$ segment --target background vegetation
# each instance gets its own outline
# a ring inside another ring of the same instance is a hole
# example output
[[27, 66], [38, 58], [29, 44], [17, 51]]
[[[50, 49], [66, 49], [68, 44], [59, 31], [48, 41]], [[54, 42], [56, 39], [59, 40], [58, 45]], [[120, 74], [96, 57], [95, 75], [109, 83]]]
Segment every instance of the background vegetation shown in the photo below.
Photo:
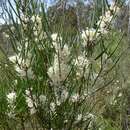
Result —
[[[9, 0], [1, 4], [2, 17], [5, 21], [5, 24], [2, 24], [0, 30], [1, 45], [0, 50], [0, 128], [6, 130], [26, 130], [39, 129], [39, 128], [47, 130], [129, 130], [130, 100], [130, 87], [129, 89], [130, 82], [129, 69], [130, 63], [129, 32], [129, 2], [119, 0], [113, 1], [113, 8], [108, 0], [91, 0], [87, 2], [79, 0], [68, 1], [56, 0], [50, 7], [46, 8], [46, 3], [38, 0], [14, 0], [15, 6]], [[103, 21], [103, 31], [101, 27]]]

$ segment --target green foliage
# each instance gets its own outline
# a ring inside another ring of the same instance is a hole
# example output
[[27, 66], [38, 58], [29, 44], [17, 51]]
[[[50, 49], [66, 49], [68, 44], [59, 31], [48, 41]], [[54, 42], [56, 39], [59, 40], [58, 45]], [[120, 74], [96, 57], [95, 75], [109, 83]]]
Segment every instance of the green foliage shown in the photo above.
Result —
[[[6, 11], [10, 19], [10, 25], [8, 25], [9, 40], [14, 52], [14, 57], [9, 57], [2, 49], [0, 56], [0, 127], [8, 130], [17, 129], [25, 130], [28, 126], [33, 129], [37, 128], [42, 128], [48, 130], [77, 130], [75, 129], [84, 130], [120, 130], [122, 126], [120, 117], [123, 115], [123, 110], [124, 106], [127, 106], [127, 98], [125, 98], [125, 105], [122, 101], [123, 96], [128, 94], [124, 88], [122, 90], [122, 83], [119, 76], [120, 62], [119, 62], [127, 45], [123, 46], [122, 43], [125, 43], [124, 35], [120, 32], [111, 26], [107, 33], [102, 33], [96, 25], [102, 10], [105, 12], [108, 7], [107, 1], [97, 1], [102, 3], [101, 5], [95, 1], [96, 3], [90, 15], [91, 17], [87, 27], [91, 28], [85, 31], [86, 34], [83, 39], [83, 32], [80, 32], [77, 21], [76, 9], [72, 7], [64, 10], [63, 8], [56, 10], [56, 15], [52, 22], [49, 17], [49, 16], [56, 7], [50, 8], [49, 12], [45, 12], [44, 4], [33, 0], [31, 1], [26, 1], [22, 3], [15, 1], [16, 11], [10, 2], [8, 0], [10, 7]], [[13, 17], [15, 13], [17, 20]], [[87, 36], [87, 32], [90, 32], [89, 36]], [[85, 23], [81, 29], [86, 25]]]

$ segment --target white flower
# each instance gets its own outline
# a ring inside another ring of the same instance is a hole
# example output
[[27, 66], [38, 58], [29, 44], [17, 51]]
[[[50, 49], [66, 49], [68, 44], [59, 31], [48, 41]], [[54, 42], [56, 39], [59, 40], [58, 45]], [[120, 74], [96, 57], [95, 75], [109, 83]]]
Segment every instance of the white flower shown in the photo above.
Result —
[[58, 37], [57, 34], [52, 34], [52, 38], [53, 42], [52, 42], [54, 49], [55, 47], [55, 49], [57, 53], [60, 48], [60, 44], [62, 39], [59, 35]]
[[[31, 54], [28, 54], [28, 57], [25, 59], [23, 59], [20, 55], [19, 53], [18, 55], [10, 56], [9, 59], [13, 64], [14, 62], [14, 67], [15, 69], [21, 77], [25, 77], [27, 72], [28, 79], [29, 78], [31, 79], [34, 78], [34, 74], [31, 67], [30, 66], [31, 56], [32, 58]], [[21, 47], [18, 48], [21, 52], [22, 48]]]
[[10, 117], [8, 118], [15, 118], [15, 116], [16, 114], [12, 111], [11, 111], [6, 114]]
[[94, 118], [95, 116], [91, 113], [90, 112], [87, 116], [89, 117], [87, 118]]
[[60, 43], [61, 40], [62, 42], [62, 38], [59, 36], [57, 35], [59, 34], [52, 34], [52, 37], [51, 35], [53, 42], [53, 47], [54, 47], [56, 52], [55, 59], [61, 60], [59, 61], [61, 62], [64, 63], [62, 62], [67, 62], [69, 58], [70, 52], [68, 45], [66, 43], [63, 47]]
[[69, 73], [70, 69], [68, 65], [61, 61], [61, 63], [58, 58], [59, 57], [55, 57], [53, 66], [51, 66], [48, 70], [48, 74], [51, 79], [52, 80], [54, 84], [58, 84], [62, 81], [64, 81]]
[[83, 118], [84, 121], [90, 119], [94, 119], [95, 117], [96, 116], [91, 113], [86, 113], [86, 114]]
[[99, 17], [101, 18], [100, 19], [97, 23], [98, 27], [99, 27], [98, 31], [103, 34], [107, 34], [108, 33], [107, 29], [111, 22], [112, 22], [113, 18], [113, 16], [111, 12], [112, 11], [116, 14], [119, 12], [120, 8], [116, 6], [117, 5], [113, 3], [112, 5], [111, 3], [110, 10], [106, 11], [104, 15]]
[[15, 92], [12, 92], [7, 95], [7, 99], [8, 103], [9, 111], [7, 114], [10, 118], [14, 118], [15, 116], [15, 110], [14, 112], [15, 108], [16, 94]]
[[75, 120], [75, 124], [79, 123], [82, 119], [83, 117], [83, 115], [82, 114], [78, 114]]
[[15, 56], [10, 56], [9, 59], [11, 62], [22, 67], [26, 67], [24, 66], [29, 67], [30, 63], [30, 61], [31, 57], [29, 57], [26, 59], [24, 59], [18, 55], [13, 55]]
[[[76, 70], [76, 74], [79, 78], [80, 77], [83, 75], [83, 73], [85, 74], [86, 75], [88, 69], [89, 63], [89, 59], [88, 61], [87, 57], [85, 57], [81, 55], [80, 56], [79, 55], [75, 61], [75, 65], [77, 69]], [[84, 71], [85, 69], [86, 72], [84, 73]]]
[[34, 107], [30, 109], [30, 114], [32, 115], [36, 113], [36, 109]]
[[69, 58], [68, 58], [70, 54], [69, 48], [68, 45], [65, 44], [63, 48], [64, 49], [60, 49], [59, 54], [61, 59], [66, 62]]
[[65, 44], [63, 47], [61, 47], [59, 41], [58, 42], [59, 38], [61, 41], [61, 37], [58, 37], [58, 34], [52, 34], [53, 46], [55, 47], [56, 53], [54, 57], [54, 61], [52, 66], [48, 69], [48, 74], [51, 79], [52, 80], [54, 84], [58, 84], [62, 81], [64, 81], [69, 73], [70, 69], [70, 68], [67, 64], [68, 60], [69, 62], [69, 57], [70, 53], [68, 45]]
[[14, 92], [12, 92], [7, 95], [7, 99], [8, 103], [13, 104], [16, 99], [16, 93]]
[[14, 85], [17, 85], [18, 84], [18, 80], [16, 80], [18, 79], [14, 80]]
[[101, 17], [100, 18], [100, 19], [97, 23], [98, 26], [99, 24], [101, 29], [103, 26], [103, 28], [107, 26], [109, 23], [110, 25], [111, 19], [112, 21], [113, 16], [112, 16], [110, 11], [106, 11], [108, 12], [105, 12], [105, 15]]
[[59, 34], [55, 33], [51, 35], [52, 40], [55, 41], [57, 40], [58, 35]]
[[80, 97], [78, 93], [76, 93], [72, 95], [70, 99], [73, 103], [76, 102], [78, 102]]
[[65, 120], [64, 123], [67, 123], [68, 121], [69, 120]]
[[[55, 49], [57, 53], [61, 50], [63, 49], [61, 49], [62, 37], [60, 36], [56, 33], [55, 33], [51, 35], [52, 40], [53, 42], [52, 41], [53, 46]], [[66, 46], [66, 45], [65, 44], [65, 46]]]
[[29, 22], [29, 18], [27, 16], [23, 15], [21, 19], [25, 22], [23, 23], [25, 23]]
[[86, 45], [87, 40], [88, 41], [92, 41], [96, 39], [99, 35], [99, 33], [95, 30], [97, 29], [90, 28], [92, 29], [88, 28], [84, 31], [83, 30], [81, 35], [84, 42], [83, 41], [83, 45]]
[[[99, 22], [104, 22], [104, 25], [107, 24], [105, 25], [110, 24], [111, 20], [112, 20], [113, 16], [109, 10], [107, 11], [106, 11], [104, 15], [99, 18], [101, 19], [97, 22], [101, 23]], [[101, 26], [100, 25], [100, 27], [101, 27]]]
[[78, 114], [77, 121], [81, 121], [81, 120], [83, 116], [82, 114]]
[[91, 92], [87, 90], [84, 90], [83, 94], [81, 96], [82, 101], [83, 100], [89, 98], [91, 94]]
[[[29, 90], [25, 90], [26, 95], [29, 96], [30, 96], [30, 91]], [[32, 91], [32, 88], [31, 89]]]
[[111, 22], [108, 20], [111, 20], [112, 16], [111, 11], [107, 10], [109, 11], [106, 11], [104, 17], [103, 16], [103, 21], [107, 22]]
[[60, 62], [62, 65], [62, 63], [67, 64], [68, 60], [69, 62], [69, 57], [70, 53], [69, 49], [67, 45], [63, 45], [65, 46], [63, 48], [59, 48], [56, 50], [57, 54], [55, 54], [55, 55], [54, 59], [55, 57], [54, 64], [58, 62]]
[[78, 56], [75, 62], [75, 65], [82, 69], [84, 67], [88, 67], [89, 65], [89, 59], [88, 61], [87, 57], [85, 57], [81, 55], [79, 56]]
[[37, 40], [40, 39], [38, 40], [42, 39], [44, 32], [43, 34], [42, 25], [42, 18], [38, 15], [33, 15], [31, 18], [31, 19], [33, 23], [33, 30], [34, 34], [36, 37], [39, 36], [38, 38], [35, 38], [35, 42], [39, 41]]
[[14, 25], [13, 27], [12, 25], [10, 29], [12, 30], [10, 31], [12, 31], [16, 30], [15, 29]]
[[30, 111], [30, 114], [35, 114], [36, 112], [36, 105], [37, 107], [36, 100], [36, 96], [34, 95], [31, 96], [31, 94], [29, 90], [25, 90], [26, 96], [25, 97], [27, 105]]
[[101, 34], [107, 34], [108, 33], [107, 29], [106, 29], [103, 27], [102, 26], [99, 30], [100, 33], [101, 31]]
[[40, 16], [38, 15], [33, 15], [31, 18], [32, 21], [34, 22], [41, 23], [41, 19], [42, 20]]
[[22, 15], [22, 24], [24, 29], [26, 30], [27, 28], [27, 24], [29, 21], [29, 17], [28, 17], [24, 15], [23, 17]]
[[61, 102], [58, 100], [56, 100], [56, 105], [59, 106], [61, 105]]
[[36, 29], [34, 32], [34, 36], [38, 36], [38, 31]]
[[117, 80], [116, 79], [116, 83], [119, 83], [121, 81]]
[[111, 92], [109, 90], [105, 93], [109, 94]]
[[35, 17], [34, 14], [31, 18], [32, 21], [35, 22]]
[[54, 104], [56, 103], [52, 102], [50, 104], [50, 108], [53, 113], [55, 110], [56, 105]]
[[40, 16], [36, 15], [36, 19], [38, 23], [39, 22], [40, 23], [42, 19], [41, 18]]
[[62, 64], [60, 64], [60, 68], [58, 64], [55, 64], [55, 65], [49, 68], [48, 73], [49, 77], [50, 77], [54, 84], [57, 84], [61, 82], [62, 81], [64, 81], [69, 73], [69, 69], [68, 65]]
[[26, 70], [24, 68], [20, 68], [19, 66], [15, 66], [15, 69], [21, 77], [26, 77], [26, 75], [29, 79], [33, 79], [34, 78], [34, 74], [31, 68], [28, 68], [26, 73]]
[[12, 63], [16, 63], [17, 59], [17, 56], [15, 54], [14, 56], [10, 56], [9, 59]]
[[26, 101], [29, 108], [32, 108], [34, 106], [33, 103], [32, 99], [30, 97], [26, 97]]
[[106, 24], [101, 18], [97, 23], [98, 27], [99, 25], [99, 30], [103, 28], [103, 30], [106, 26]]
[[118, 97], [121, 97], [122, 95], [122, 93], [119, 93]]

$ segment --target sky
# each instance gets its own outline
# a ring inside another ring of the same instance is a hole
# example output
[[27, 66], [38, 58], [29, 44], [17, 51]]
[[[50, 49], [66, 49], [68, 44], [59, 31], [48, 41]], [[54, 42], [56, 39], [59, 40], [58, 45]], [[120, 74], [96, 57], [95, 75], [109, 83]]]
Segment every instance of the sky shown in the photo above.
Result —
[[[46, 3], [46, 7], [48, 8], [50, 6], [54, 3], [54, 0], [40, 0], [43, 1]], [[0, 17], [0, 25], [5, 23], [3, 19], [3, 18]], [[14, 0], [10, 0], [11, 4], [14, 6], [15, 5]], [[109, 2], [110, 4], [112, 0], [108, 0]], [[2, 0], [0, 0], [1, 3]], [[90, 0], [86, 0], [88, 1]], [[5, 0], [3, 0], [3, 1], [4, 1]], [[14, 16], [15, 18], [15, 15]]]

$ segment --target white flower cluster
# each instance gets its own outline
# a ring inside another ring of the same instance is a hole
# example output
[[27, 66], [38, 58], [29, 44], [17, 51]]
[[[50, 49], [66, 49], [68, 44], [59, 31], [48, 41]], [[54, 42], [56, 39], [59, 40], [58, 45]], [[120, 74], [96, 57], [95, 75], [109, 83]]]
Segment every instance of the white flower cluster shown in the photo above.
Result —
[[56, 106], [57, 105], [53, 102], [51, 102], [50, 105], [50, 110], [53, 112], [55, 112]]
[[53, 46], [55, 47], [56, 53], [54, 57], [54, 61], [52, 66], [48, 69], [48, 74], [51, 79], [52, 80], [54, 84], [58, 84], [62, 81], [64, 81], [67, 77], [67, 76], [69, 73], [70, 69], [68, 65], [67, 66], [68, 59], [69, 61], [69, 56], [70, 52], [68, 46], [66, 45], [65, 44], [62, 48], [59, 42], [57, 41], [56, 43], [56, 39], [58, 39], [57, 36], [57, 34], [53, 35], [52, 34]]
[[59, 61], [59, 62], [67, 64], [65, 63], [67, 63], [69, 59], [70, 51], [68, 47], [68, 45], [64, 44], [66, 45], [62, 46], [61, 47], [62, 39], [59, 35], [58, 37], [58, 34], [52, 34], [52, 37], [51, 35], [53, 42], [52, 43], [54, 48], [55, 48], [56, 53], [55, 58], [56, 59], [60, 60]]
[[[31, 116], [32, 115], [36, 113], [36, 109], [38, 106], [38, 99], [35, 97], [37, 96], [31, 93], [32, 91], [32, 87], [31, 90], [26, 90], [25, 93], [26, 93], [25, 97], [27, 105], [30, 111]], [[44, 106], [45, 103], [47, 99], [45, 95], [43, 95], [43, 94], [39, 96], [39, 101], [40, 105]]]
[[[28, 76], [27, 77], [31, 79], [34, 78], [34, 74], [31, 67], [31, 62], [33, 58], [31, 57], [33, 57], [31, 53], [30, 46], [30, 41], [31, 39], [27, 37], [25, 32], [25, 34], [24, 39], [20, 40], [22, 41], [22, 45], [17, 46], [17, 50], [20, 52], [18, 54], [13, 56], [9, 57], [9, 60], [14, 63], [15, 69], [19, 74], [20, 76], [24, 77]], [[35, 37], [34, 35], [35, 42], [37, 39], [41, 39], [43, 37], [42, 33], [43, 35], [42, 26], [42, 20], [40, 16], [36, 15], [30, 18], [26, 16], [23, 16], [22, 19], [23, 31], [25, 31], [27, 29], [28, 23], [29, 22], [31, 21], [33, 25], [33, 29], [31, 31], [34, 33]], [[39, 45], [37, 45], [40, 50], [41, 46]], [[24, 35], [24, 32], [23, 33]]]
[[85, 46], [87, 42], [91, 42], [96, 39], [99, 35], [98, 31], [96, 29], [92, 28], [86, 28], [86, 30], [82, 31], [81, 38], [82, 36], [83, 42], [83, 46]]
[[[26, 76], [30, 79], [32, 79], [34, 76], [31, 66], [32, 56], [27, 50], [28, 46], [28, 42], [25, 42], [25, 47], [24, 48], [21, 46], [18, 47], [18, 49], [19, 53], [13, 56], [10, 56], [9, 59], [14, 65], [15, 69], [21, 77], [26, 77]], [[21, 53], [23, 49], [26, 50], [23, 52], [27, 54], [26, 55], [24, 58], [21, 54]]]
[[27, 30], [27, 25], [29, 22], [30, 21], [28, 17], [24, 15], [21, 17], [23, 28], [25, 30]]
[[[88, 58], [82, 55], [80, 55], [76, 58], [75, 63], [76, 69], [76, 73], [77, 77], [81, 77], [84, 75], [82, 74], [86, 75], [88, 68], [89, 64], [89, 60], [87, 59]], [[84, 71], [85, 71], [86, 72], [84, 72]]]
[[[42, 27], [42, 20], [40, 16], [36, 15], [34, 17], [34, 14], [31, 18], [31, 19], [35, 24], [35, 28], [37, 31], [37, 27], [39, 27], [39, 29], [41, 25]], [[37, 26], [38, 24], [39, 26]]]
[[36, 106], [37, 108], [36, 100], [36, 96], [35, 95], [31, 95], [30, 91], [28, 90], [25, 91], [26, 95], [26, 102], [30, 111], [30, 113], [31, 115], [36, 113]]
[[42, 20], [40, 16], [36, 15], [37, 16], [32, 16], [31, 19], [34, 24], [33, 29], [33, 31], [35, 38], [36, 43], [37, 41], [42, 39], [43, 35], [42, 26]]
[[81, 38], [82, 36], [83, 42], [83, 46], [87, 46], [86, 45], [88, 42], [91, 43], [95, 40], [101, 35], [99, 34], [104, 34], [108, 33], [108, 28], [110, 25], [113, 19], [113, 15], [116, 14], [118, 14], [120, 10], [120, 8], [116, 6], [117, 5], [113, 3], [112, 5], [111, 3], [110, 10], [106, 11], [104, 15], [100, 16], [100, 18], [98, 22], [97, 21], [97, 26], [98, 26], [97, 30], [93, 28], [86, 28], [86, 30], [82, 31]]
[[74, 103], [85, 100], [87, 97], [91, 97], [89, 96], [90, 92], [83, 91], [85, 92], [81, 95], [78, 94], [80, 93], [75, 93], [70, 96], [70, 100], [73, 104]]
[[64, 81], [67, 77], [67, 76], [69, 73], [69, 69], [68, 65], [59, 63], [58, 59], [57, 58], [54, 62], [54, 65], [49, 68], [48, 70], [48, 74], [51, 79], [52, 80], [54, 84], [58, 84], [62, 81]]
[[[32, 87], [30, 90], [26, 90], [25, 93], [26, 93], [25, 97], [27, 105], [30, 111], [31, 116], [32, 115], [36, 113], [36, 109], [38, 105], [38, 100], [34, 94], [32, 94]], [[39, 96], [39, 101], [40, 105], [44, 106], [45, 103], [47, 99], [45, 95], [43, 95], [43, 94]]]
[[37, 15], [34, 15], [30, 18], [26, 16], [23, 16], [22, 19], [23, 23], [22, 21], [23, 29], [23, 31], [28, 31], [28, 24], [30, 27], [30, 24], [33, 25], [33, 28], [30, 28], [33, 30], [31, 30], [33, 33], [35, 42], [39, 42], [37, 41], [40, 40], [44, 37], [46, 36], [42, 28], [42, 20], [41, 16]]
[[9, 104], [13, 104], [15, 102], [16, 98], [16, 93], [14, 92], [12, 92], [7, 95], [7, 100]]
[[109, 26], [110, 26], [110, 25], [112, 21], [114, 16], [112, 15], [114, 14], [118, 14], [119, 10], [120, 11], [119, 7], [115, 6], [117, 5], [113, 3], [112, 5], [111, 3], [110, 10], [106, 11], [104, 15], [102, 16], [100, 16], [100, 18], [98, 22], [97, 21], [97, 25], [99, 28], [99, 32], [103, 34], [105, 34], [109, 32], [107, 31]]
[[14, 65], [15, 69], [21, 77], [26, 77], [26, 76], [31, 79], [31, 78], [35, 77], [34, 76], [33, 72], [30, 66], [30, 61], [28, 58], [27, 60], [23, 59], [18, 55], [13, 55], [15, 56], [10, 56], [9, 59]]
[[[54, 59], [53, 64], [48, 70], [48, 74], [50, 78], [53, 82], [53, 84], [57, 85], [58, 84], [65, 80], [67, 77], [70, 71], [70, 66], [67, 64], [69, 60], [70, 55], [70, 51], [68, 45], [65, 44], [62, 48], [61, 46], [62, 38], [56, 34], [52, 34], [53, 46], [55, 48], [56, 54], [54, 55]], [[89, 63], [89, 61], [86, 56], [85, 56], [81, 54], [77, 57], [77, 58], [73, 60], [73, 63], [76, 69], [76, 74], [77, 78], [79, 78], [83, 76], [87, 75]]]
[[70, 102], [71, 101], [74, 103], [79, 101], [80, 99], [80, 95], [78, 93], [74, 93], [70, 98]]
[[9, 109], [8, 116], [11, 118], [15, 117], [15, 112], [14, 114], [15, 109], [16, 95], [16, 93], [14, 92], [10, 92], [12, 93], [7, 94], [7, 98], [8, 106]]
[[85, 88], [82, 94], [77, 93], [79, 92], [72, 93], [72, 94], [69, 99], [70, 102], [75, 103], [81, 101], [85, 101], [89, 100], [90, 97], [92, 93], [90, 90], [85, 90]]
[[81, 114], [79, 114], [77, 115], [75, 123], [77, 123], [81, 121], [85, 121], [89, 119], [91, 119], [91, 122], [93, 118], [94, 120], [95, 116], [94, 115], [90, 113], [86, 113], [85, 115]]

